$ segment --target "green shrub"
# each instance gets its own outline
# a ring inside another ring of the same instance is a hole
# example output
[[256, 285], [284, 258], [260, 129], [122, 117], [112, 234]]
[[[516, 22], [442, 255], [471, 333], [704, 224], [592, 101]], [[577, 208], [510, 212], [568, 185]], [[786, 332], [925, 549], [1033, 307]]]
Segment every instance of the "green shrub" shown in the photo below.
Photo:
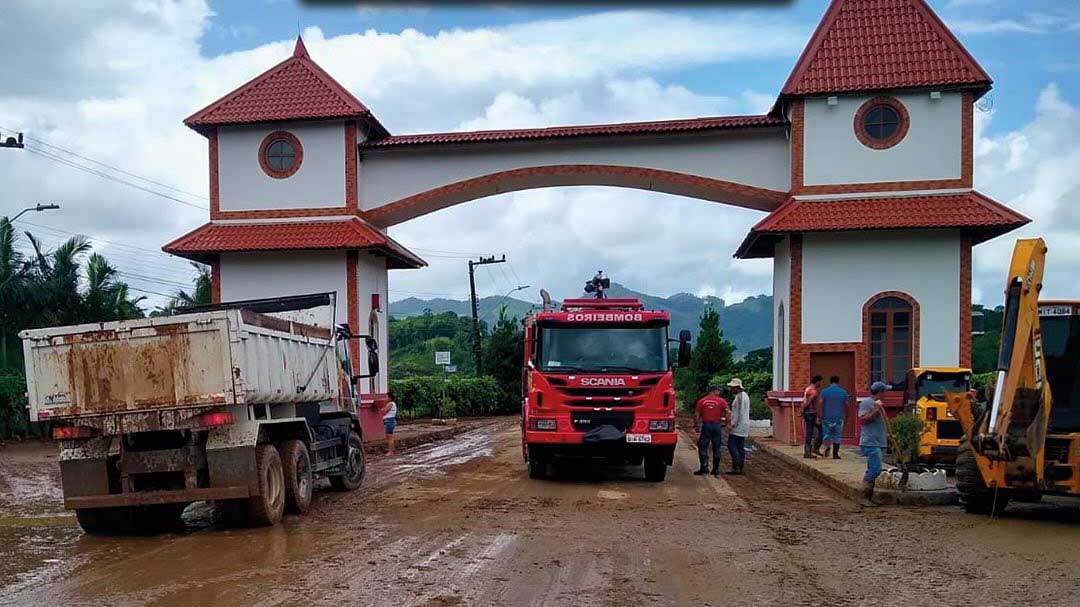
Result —
[[441, 417], [474, 417], [512, 413], [518, 411], [517, 396], [507, 394], [492, 377], [460, 377], [419, 376], [390, 381], [390, 386], [397, 404], [400, 418]]
[[759, 420], [764, 419], [771, 419], [771, 411], [765, 401], [767, 392], [772, 389], [772, 372], [760, 371], [751, 371], [743, 373], [736, 373], [732, 372], [716, 375], [711, 378], [710, 383], [721, 386], [723, 395], [730, 401], [731, 395], [730, 389], [725, 386], [734, 377], [740, 377], [744, 388], [750, 398], [751, 406], [751, 419]]
[[29, 420], [27, 411], [26, 386], [25, 379], [22, 374], [11, 370], [1, 370], [0, 375], [0, 439], [5, 439], [38, 435], [39, 431], [37, 424], [32, 424]]
[[915, 469], [917, 461], [917, 453], [922, 436], [926, 429], [927, 423], [915, 415], [909, 414], [901, 414], [891, 419], [888, 423], [898, 464], [903, 472], [900, 487], [906, 488], [909, 472]]

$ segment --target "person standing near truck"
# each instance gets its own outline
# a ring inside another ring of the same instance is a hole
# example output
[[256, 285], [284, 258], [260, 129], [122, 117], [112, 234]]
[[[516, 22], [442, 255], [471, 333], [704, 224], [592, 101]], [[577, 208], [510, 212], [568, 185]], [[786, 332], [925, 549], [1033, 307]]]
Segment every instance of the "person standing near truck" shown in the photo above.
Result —
[[820, 395], [822, 419], [822, 431], [820, 442], [826, 444], [826, 455], [831, 444], [833, 459], [840, 459], [839, 454], [847, 402], [850, 397], [849, 393], [840, 386], [840, 376], [830, 376], [830, 386], [821, 391]]
[[745, 459], [745, 440], [749, 433], [750, 419], [750, 400], [742, 385], [741, 379], [733, 377], [727, 386], [733, 391], [731, 410], [731, 418], [728, 435], [728, 447], [732, 460], [732, 467], [728, 474], [742, 475]]
[[863, 504], [867, 506], [874, 505], [872, 499], [876, 480], [882, 469], [882, 454], [887, 445], [887, 439], [886, 416], [880, 395], [890, 387], [881, 381], [873, 383], [870, 388], [871, 396], [860, 401], [858, 412], [858, 419], [862, 428], [860, 438], [860, 453], [867, 458], [867, 468], [864, 478]]
[[395, 452], [395, 444], [394, 433], [396, 426], [397, 405], [393, 397], [392, 390], [388, 394], [388, 402], [382, 410], [384, 429], [388, 448], [387, 455], [393, 456]]
[[695, 414], [695, 430], [700, 426], [700, 433], [698, 441], [698, 447], [700, 466], [694, 475], [706, 475], [709, 471], [708, 467], [710, 444], [713, 458], [712, 474], [719, 477], [722, 448], [722, 427], [729, 422], [730, 410], [727, 401], [719, 395], [719, 386], [709, 385], [707, 394], [696, 403]]
[[818, 422], [820, 410], [820, 399], [819, 390], [822, 376], [816, 375], [811, 378], [811, 383], [805, 388], [804, 393], [802, 416], [804, 420], [804, 458], [809, 459], [816, 457], [812, 450], [820, 450], [820, 435], [816, 445], [814, 440], [815, 430], [818, 426]]

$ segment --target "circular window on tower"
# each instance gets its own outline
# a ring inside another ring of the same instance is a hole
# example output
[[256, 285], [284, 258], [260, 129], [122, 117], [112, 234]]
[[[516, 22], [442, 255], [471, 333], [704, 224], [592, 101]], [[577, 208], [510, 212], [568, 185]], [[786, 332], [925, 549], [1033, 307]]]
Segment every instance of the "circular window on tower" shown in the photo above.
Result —
[[891, 97], [881, 96], [869, 100], [862, 105], [856, 113], [854, 121], [854, 130], [859, 141], [868, 147], [875, 149], [885, 149], [896, 145], [904, 138], [908, 130], [909, 118], [907, 110], [899, 100]]
[[263, 170], [268, 176], [278, 179], [282, 179], [292, 176], [299, 168], [303, 159], [303, 150], [298, 138], [289, 132], [279, 131], [270, 134], [264, 138], [260, 147], [259, 156], [260, 164]]

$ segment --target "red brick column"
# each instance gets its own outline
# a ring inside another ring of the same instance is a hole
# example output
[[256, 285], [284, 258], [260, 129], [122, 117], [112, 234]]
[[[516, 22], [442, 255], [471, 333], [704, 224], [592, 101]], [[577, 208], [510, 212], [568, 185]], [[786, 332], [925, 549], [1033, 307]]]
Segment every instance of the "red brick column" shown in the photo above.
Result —
[[959, 300], [959, 367], [971, 368], [972, 346], [971, 317], [972, 275], [972, 244], [970, 235], [961, 236], [960, 245]]

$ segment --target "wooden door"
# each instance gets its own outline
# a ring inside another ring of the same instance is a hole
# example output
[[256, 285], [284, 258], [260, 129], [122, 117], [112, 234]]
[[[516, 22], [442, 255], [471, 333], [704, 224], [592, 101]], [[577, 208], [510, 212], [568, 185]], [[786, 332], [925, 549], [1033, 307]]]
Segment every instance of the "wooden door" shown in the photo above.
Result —
[[819, 375], [823, 377], [823, 388], [829, 384], [830, 376], [840, 376], [840, 384], [851, 396], [847, 404], [845, 415], [845, 424], [843, 430], [843, 438], [845, 442], [854, 441], [856, 437], [857, 425], [855, 421], [856, 414], [855, 385], [855, 352], [821, 352], [810, 354], [810, 376]]

